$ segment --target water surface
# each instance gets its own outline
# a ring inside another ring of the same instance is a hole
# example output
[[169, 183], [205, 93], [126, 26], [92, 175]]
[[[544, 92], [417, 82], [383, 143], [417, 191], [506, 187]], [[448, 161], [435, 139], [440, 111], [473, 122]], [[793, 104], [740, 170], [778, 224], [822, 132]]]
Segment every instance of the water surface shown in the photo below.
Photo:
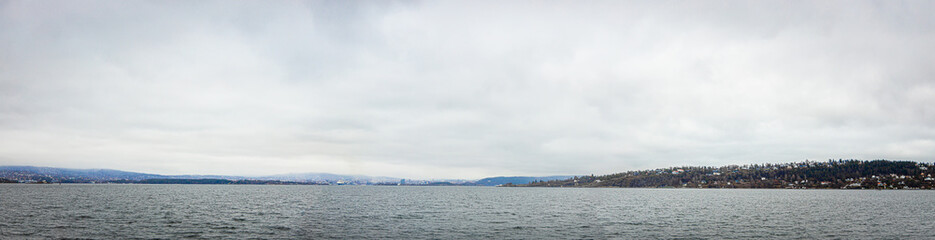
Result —
[[195, 185], [48, 185], [2, 184], [0, 188], [0, 239], [84, 238], [97, 239], [259, 238], [264, 239], [324, 238], [345, 239], [451, 239], [455, 238], [492, 239], [627, 239], [638, 238], [747, 239], [752, 238], [935, 239], [935, 191], [694, 189], [594, 189], [548, 188], [343, 186]]

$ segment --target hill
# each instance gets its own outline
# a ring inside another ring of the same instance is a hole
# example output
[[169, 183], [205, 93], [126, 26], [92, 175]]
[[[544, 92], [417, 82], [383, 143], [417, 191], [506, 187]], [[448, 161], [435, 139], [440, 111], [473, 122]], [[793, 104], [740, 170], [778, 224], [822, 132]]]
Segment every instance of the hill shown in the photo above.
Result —
[[[9, 182], [40, 183], [44, 182], [49, 183], [148, 183], [167, 182], [190, 183], [211, 183], [228, 184], [228, 182], [210, 181], [196, 181], [201, 179], [222, 180], [228, 180], [232, 184], [238, 184], [249, 183], [262, 184], [282, 182], [329, 184], [369, 184], [383, 182], [399, 182], [396, 178], [342, 175], [322, 173], [301, 173], [254, 177], [213, 175], [166, 175], [142, 173], [107, 169], [78, 169], [28, 166], [0, 166], [0, 178], [5, 179]], [[147, 181], [152, 179], [162, 179], [158, 181]], [[179, 181], [167, 181], [169, 180], [181, 180]]]
[[168, 176], [153, 174], [149, 174], [106, 169], [79, 169], [59, 168], [45, 167], [23, 166], [0, 166], [0, 178], [4, 178], [29, 182], [86, 182], [97, 181], [120, 180], [141, 180], [155, 178], [165, 178]]
[[829, 160], [825, 162], [810, 161], [778, 164], [735, 165], [719, 167], [679, 167], [627, 172], [600, 176], [585, 176], [564, 180], [538, 181], [527, 184], [506, 186], [551, 187], [621, 187], [644, 188], [672, 187], [679, 188], [823, 188], [828, 189], [847, 188], [870, 189], [935, 189], [935, 166], [930, 163], [921, 163], [905, 161], [875, 160], [871, 161], [853, 160]]

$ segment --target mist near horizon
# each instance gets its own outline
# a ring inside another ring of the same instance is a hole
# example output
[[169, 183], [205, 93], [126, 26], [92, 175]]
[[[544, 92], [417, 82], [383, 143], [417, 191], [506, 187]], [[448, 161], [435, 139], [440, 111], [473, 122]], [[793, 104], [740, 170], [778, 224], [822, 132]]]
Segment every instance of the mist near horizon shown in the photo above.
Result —
[[159, 174], [265, 175], [312, 172], [424, 179], [475, 179], [492, 176], [588, 175], [675, 166], [711, 166], [835, 159], [890, 159], [935, 162], [935, 34], [935, 3], [926, 1], [753, 1], [693, 2], [650, 1], [528, 2], [472, 1], [284, 1], [280, 2], [80, 1], [0, 1], [0, 164], [76, 168], [102, 168]]

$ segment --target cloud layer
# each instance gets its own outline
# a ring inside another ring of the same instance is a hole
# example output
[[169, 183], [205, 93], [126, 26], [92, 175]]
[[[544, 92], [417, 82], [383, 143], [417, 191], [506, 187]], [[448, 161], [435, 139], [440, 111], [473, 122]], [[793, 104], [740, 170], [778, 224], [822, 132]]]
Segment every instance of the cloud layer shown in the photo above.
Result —
[[639, 169], [682, 165], [714, 165], [847, 158], [935, 161], [935, 19], [933, 3], [924, 1], [770, 2], [763, 1], [693, 2], [495, 2], [491, 1], [363, 2], [146, 2], [0, 1], [0, 165], [18, 164], [48, 166], [110, 168], [160, 173], [265, 174], [292, 172], [326, 172], [424, 178], [474, 178], [496, 175], [600, 174]]

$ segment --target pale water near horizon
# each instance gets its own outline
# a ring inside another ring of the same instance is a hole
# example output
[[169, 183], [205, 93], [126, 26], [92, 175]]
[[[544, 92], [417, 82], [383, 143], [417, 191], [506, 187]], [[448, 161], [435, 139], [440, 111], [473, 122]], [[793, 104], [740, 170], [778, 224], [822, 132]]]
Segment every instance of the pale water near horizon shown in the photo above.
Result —
[[727, 189], [606, 189], [454, 187], [332, 186], [207, 185], [48, 185], [0, 184], [0, 239], [44, 239], [71, 238], [94, 239], [229, 239], [523, 239], [644, 239], [648, 238], [729, 239], [769, 238], [784, 239], [935, 239], [935, 191]]

